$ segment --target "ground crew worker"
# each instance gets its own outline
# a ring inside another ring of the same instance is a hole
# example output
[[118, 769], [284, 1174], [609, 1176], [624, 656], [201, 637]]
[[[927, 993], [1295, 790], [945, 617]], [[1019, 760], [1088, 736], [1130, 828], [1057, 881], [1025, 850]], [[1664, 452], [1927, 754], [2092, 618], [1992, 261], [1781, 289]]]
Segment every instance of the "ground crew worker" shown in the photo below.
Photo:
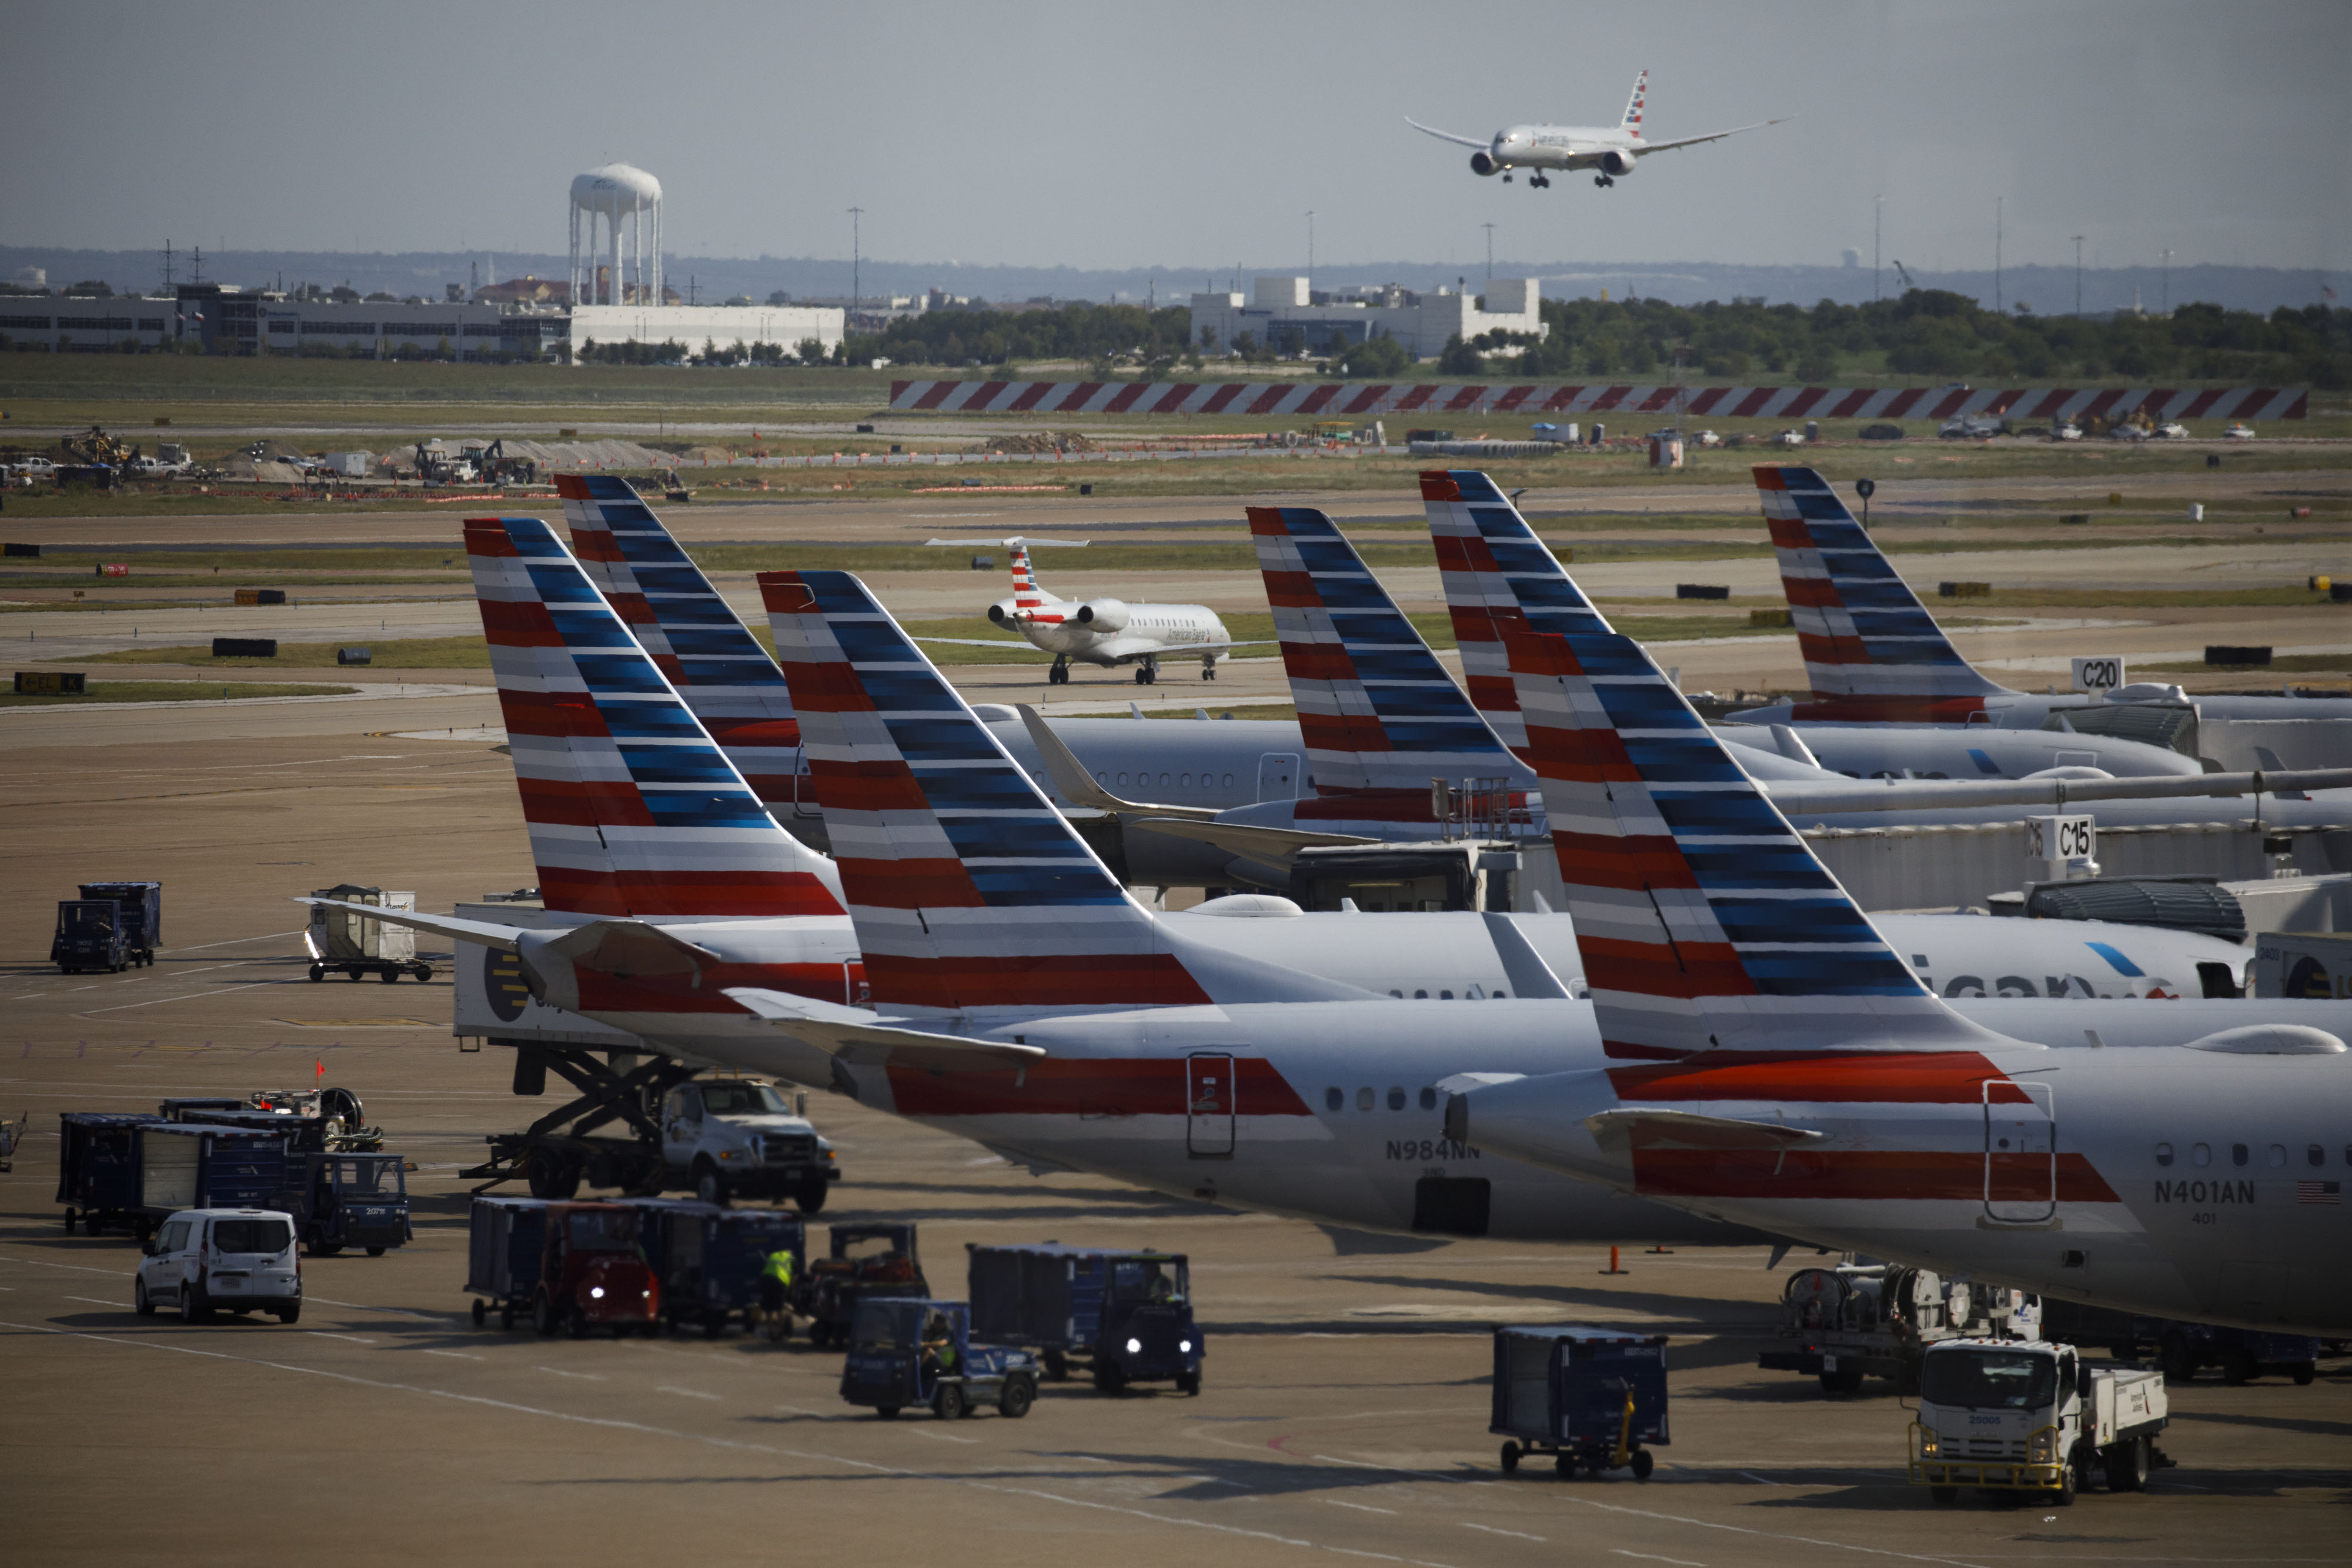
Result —
[[761, 1272], [760, 1282], [762, 1312], [772, 1316], [785, 1311], [794, 1279], [794, 1260], [790, 1249], [780, 1249], [767, 1255]]
[[924, 1325], [921, 1347], [920, 1369], [930, 1378], [954, 1375], [958, 1369], [958, 1357], [951, 1330], [943, 1313], [933, 1312]]

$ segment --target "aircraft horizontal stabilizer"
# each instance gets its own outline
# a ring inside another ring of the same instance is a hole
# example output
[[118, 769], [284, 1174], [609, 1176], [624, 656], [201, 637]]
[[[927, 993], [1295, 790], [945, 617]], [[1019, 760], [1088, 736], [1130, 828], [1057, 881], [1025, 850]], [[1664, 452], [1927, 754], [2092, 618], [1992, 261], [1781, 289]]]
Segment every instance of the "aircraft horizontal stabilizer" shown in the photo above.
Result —
[[759, 988], [729, 988], [722, 993], [754, 1014], [783, 1027], [794, 1036], [844, 1061], [862, 1065], [896, 1065], [939, 1071], [967, 1071], [989, 1067], [1024, 1067], [1047, 1055], [1040, 1047], [971, 1039], [881, 1025], [868, 1010]]
[[724, 961], [720, 954], [677, 936], [640, 919], [597, 920], [575, 928], [547, 944], [547, 950], [598, 972], [627, 976], [644, 976], [698, 973], [703, 967]]
[[323, 898], [299, 897], [291, 900], [297, 904], [341, 911], [453, 939], [478, 943], [509, 952], [514, 951], [522, 928], [449, 916], [442, 916]]
[[1370, 845], [1382, 841], [1360, 836], [1316, 832], [1244, 824], [1145, 816], [1136, 825], [1159, 832], [1207, 843], [1235, 855], [1272, 864], [1285, 863], [1302, 851], [1318, 848]]
[[2295, 793], [2352, 787], [2352, 768], [2113, 779], [2033, 779], [1985, 781], [1904, 779], [1829, 786], [1806, 783], [1763, 784], [1771, 802], [1786, 816], [1929, 808], [1951, 809], [2003, 806], [2063, 806], [2071, 802], [2188, 797], [2231, 797], [2269, 793], [2284, 799]]
[[1633, 1107], [1602, 1112], [1586, 1118], [1586, 1125], [1604, 1149], [1618, 1153], [1632, 1147], [1718, 1151], [1748, 1150], [1781, 1151], [1826, 1140], [1825, 1133], [1778, 1124], [1715, 1116], [1676, 1110]]
[[925, 541], [928, 547], [958, 547], [961, 546], [1018, 548], [1085, 548], [1090, 540], [1066, 540], [1016, 537], [999, 538], [931, 538]]
[[1133, 814], [1143, 813], [1182, 820], [1209, 821], [1217, 814], [1213, 809], [1130, 802], [1110, 793], [1094, 779], [1033, 706], [1016, 703], [1015, 707], [1056, 789], [1072, 805], [1103, 811]]
[[1011, 653], [1034, 655], [1048, 652], [1024, 641], [1009, 639], [963, 639], [909, 635], [910, 641], [925, 643], [996, 649]]

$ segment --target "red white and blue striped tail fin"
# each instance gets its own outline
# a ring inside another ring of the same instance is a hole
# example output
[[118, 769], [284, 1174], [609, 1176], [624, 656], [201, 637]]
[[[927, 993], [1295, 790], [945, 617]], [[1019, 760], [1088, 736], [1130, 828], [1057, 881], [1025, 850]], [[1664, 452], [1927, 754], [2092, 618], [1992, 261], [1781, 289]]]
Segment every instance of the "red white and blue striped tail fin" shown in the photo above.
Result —
[[1902, 962], [1859, 908], [1636, 642], [1607, 632], [1555, 634], [1513, 632], [1505, 638], [1600, 1031], [1609, 1056], [1671, 1061], [1712, 1051], [1778, 1052], [1976, 1049], [2010, 1042], [1956, 1016]]
[[1951, 722], [1965, 722], [1966, 713], [1983, 705], [1966, 700], [2007, 693], [1970, 666], [1824, 479], [1808, 466], [1758, 465], [1753, 470], [1812, 692], [1817, 700], [1884, 705], [1886, 717], [1930, 717], [1929, 704], [1948, 704]]
[[779, 827], [549, 526], [537, 518], [467, 519], [467, 545], [545, 905], [551, 910], [606, 915], [692, 918], [840, 917], [843, 908], [834, 867]]
[[652, 511], [621, 478], [605, 475], [559, 475], [555, 482], [565, 510], [574, 556], [740, 774], [764, 801], [792, 802], [800, 737], [782, 670]]
[[1482, 471], [1423, 471], [1419, 479], [1468, 692], [1479, 713], [1515, 755], [1526, 758], [1526, 736], [1503, 639], [1511, 631], [1558, 632], [1609, 632], [1610, 628], [1508, 499]]
[[1252, 507], [1247, 514], [1308, 757], [1310, 776], [1318, 793], [1328, 795], [1370, 790], [1427, 790], [1432, 779], [1525, 778], [1526, 770], [1504, 747], [1329, 517], [1311, 507]]
[[1638, 138], [1642, 132], [1648, 72], [1645, 68], [1638, 75], [1620, 127]]
[[1008, 547], [1016, 612], [1025, 612], [1044, 608], [1051, 600], [1038, 586], [1026, 545], [1015, 543]]
[[803, 729], [811, 768], [877, 1009], [986, 1017], [1239, 1001], [1360, 998], [1361, 992], [1192, 947], [1136, 903], [857, 578], [841, 571], [780, 571], [757, 578]]

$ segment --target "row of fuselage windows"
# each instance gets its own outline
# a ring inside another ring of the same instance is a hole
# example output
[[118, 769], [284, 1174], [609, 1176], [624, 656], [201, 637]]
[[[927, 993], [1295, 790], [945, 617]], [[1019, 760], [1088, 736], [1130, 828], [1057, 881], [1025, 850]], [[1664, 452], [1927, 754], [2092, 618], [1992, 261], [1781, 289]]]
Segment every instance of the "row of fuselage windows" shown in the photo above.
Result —
[[[1355, 1103], [1357, 1111], [1369, 1113], [1375, 1110], [1382, 1098], [1372, 1087], [1365, 1086], [1355, 1091]], [[1407, 1109], [1410, 1098], [1406, 1090], [1401, 1086], [1391, 1086], [1385, 1092], [1385, 1103], [1391, 1112], [1401, 1112]], [[1346, 1108], [1347, 1093], [1341, 1087], [1327, 1087], [1325, 1098], [1327, 1112], [1341, 1112]], [[1422, 1111], [1436, 1110], [1439, 1093], [1434, 1087], [1423, 1087], [1418, 1091], [1417, 1104]]]
[[[1148, 787], [1153, 784], [1155, 775], [1149, 772], [1137, 773], [1099, 771], [1097, 775], [1097, 783], [1107, 788], [1129, 787], [1131, 776], [1134, 787]], [[1156, 775], [1158, 786], [1165, 788], [1194, 788], [1196, 776], [1190, 772], [1175, 773], [1160, 772]], [[1204, 789], [1218, 788], [1229, 789], [1234, 787], [1234, 775], [1228, 773], [1218, 775], [1203, 772], [1197, 776], [1198, 787]]]
[[[2201, 1142], [2187, 1145], [2186, 1163], [2194, 1167], [2208, 1167], [2215, 1162], [2212, 1146]], [[2242, 1168], [2254, 1163], [2255, 1147], [2242, 1143], [2227, 1145], [2227, 1156], [2231, 1166]], [[2269, 1168], [2284, 1168], [2292, 1163], [2289, 1147], [2282, 1144], [2271, 1144], [2263, 1153], [2263, 1161]], [[2303, 1163], [2310, 1168], [2323, 1168], [2328, 1164], [2326, 1148], [2313, 1142], [2303, 1149]], [[2155, 1145], [2155, 1159], [2159, 1166], [2172, 1166], [2176, 1162], [2176, 1146], [2168, 1142]], [[2352, 1145], [2347, 1145], [2343, 1152], [2345, 1165], [2352, 1166]]]

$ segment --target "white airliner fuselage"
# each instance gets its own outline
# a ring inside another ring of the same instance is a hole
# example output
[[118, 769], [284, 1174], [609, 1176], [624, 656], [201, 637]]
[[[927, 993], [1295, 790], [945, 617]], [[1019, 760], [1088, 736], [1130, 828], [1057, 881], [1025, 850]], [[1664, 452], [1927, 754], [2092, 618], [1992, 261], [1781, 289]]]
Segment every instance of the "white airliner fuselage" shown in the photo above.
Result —
[[1482, 177], [1500, 174], [1507, 183], [1514, 170], [1530, 170], [1529, 185], [1542, 188], [1549, 183], [1543, 171], [1594, 171], [1596, 185], [1607, 187], [1619, 176], [1632, 173], [1639, 158], [1655, 152], [1714, 141], [1780, 121], [1775, 120], [1703, 135], [1660, 141], [1646, 141], [1641, 131], [1648, 73], [1644, 70], [1638, 78], [1619, 126], [1511, 125], [1485, 140], [1444, 131], [1407, 118], [1407, 123], [1427, 134], [1475, 149], [1470, 160], [1472, 171]]
[[[1215, 612], [1199, 604], [1134, 602], [1108, 597], [1079, 601], [1060, 599], [1038, 586], [1027, 553], [1032, 545], [1080, 546], [1087, 542], [1015, 538], [999, 540], [929, 540], [932, 546], [999, 543], [1009, 549], [1014, 592], [992, 603], [986, 613], [992, 623], [1016, 632], [1031, 645], [1055, 656], [1048, 684], [1066, 684], [1072, 661], [1109, 668], [1133, 664], [1138, 685], [1156, 684], [1159, 662], [1165, 657], [1200, 657], [1202, 680], [1214, 680], [1217, 659], [1235, 644]], [[1002, 645], [994, 640], [924, 637], [919, 642], [971, 646]]]

